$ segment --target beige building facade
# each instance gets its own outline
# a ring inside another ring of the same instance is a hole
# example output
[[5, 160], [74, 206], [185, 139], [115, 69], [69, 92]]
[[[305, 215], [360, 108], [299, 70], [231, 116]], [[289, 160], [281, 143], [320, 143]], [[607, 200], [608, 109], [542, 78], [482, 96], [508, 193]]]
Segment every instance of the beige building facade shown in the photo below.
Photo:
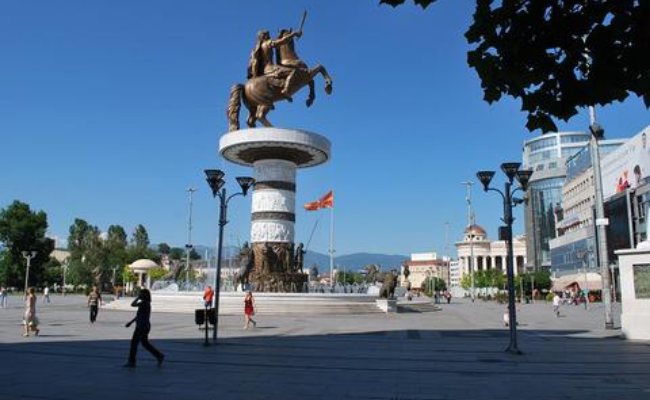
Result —
[[[415, 253], [411, 255], [411, 259], [406, 262], [410, 273], [408, 277], [408, 281], [412, 289], [419, 289], [428, 277], [433, 277], [443, 279], [446, 283], [447, 287], [450, 287], [449, 271], [450, 257], [440, 257], [435, 253], [431, 253]], [[404, 274], [404, 267], [400, 274], [399, 281], [401, 286], [406, 286], [407, 284]]]
[[[464, 237], [462, 241], [455, 244], [458, 254], [461, 276], [470, 273], [470, 259], [473, 259], [472, 265], [475, 272], [485, 270], [497, 269], [506, 273], [507, 257], [507, 247], [505, 241], [492, 241], [488, 239], [486, 231], [481, 227], [474, 224], [464, 230]], [[526, 240], [525, 236], [518, 236], [513, 238], [514, 268], [515, 275], [523, 272], [526, 264]]]

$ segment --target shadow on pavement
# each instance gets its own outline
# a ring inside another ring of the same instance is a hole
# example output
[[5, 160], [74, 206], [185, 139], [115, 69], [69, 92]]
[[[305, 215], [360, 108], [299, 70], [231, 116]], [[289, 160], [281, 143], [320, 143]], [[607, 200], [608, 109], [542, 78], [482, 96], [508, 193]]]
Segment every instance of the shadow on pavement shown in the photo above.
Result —
[[[512, 399], [526, 392], [526, 399], [547, 399], [550, 393], [561, 393], [564, 398], [650, 398], [650, 345], [619, 340], [581, 337], [589, 332], [580, 330], [521, 330], [519, 336], [520, 349], [525, 353], [519, 356], [503, 352], [508, 344], [508, 331], [503, 329], [469, 330], [377, 330], [368, 332], [313, 335], [266, 335], [258, 328], [257, 335], [248, 337], [220, 338], [218, 344], [205, 347], [201, 338], [156, 339], [156, 331], [152, 335], [152, 343], [166, 354], [165, 364], [158, 369], [152, 356], [141, 348], [138, 354], [138, 367], [133, 370], [121, 368], [128, 354], [129, 340], [39, 341], [35, 338], [22, 342], [0, 345], [0, 358], [12, 361], [0, 363], [0, 377], [3, 382], [0, 399], [42, 398], [63, 399], [112, 398], [109, 393], [121, 392], [120, 398], [193, 400], [242, 398], [287, 399], [321, 398], [326, 399]], [[38, 377], [38, 384], [33, 384], [34, 375]]]

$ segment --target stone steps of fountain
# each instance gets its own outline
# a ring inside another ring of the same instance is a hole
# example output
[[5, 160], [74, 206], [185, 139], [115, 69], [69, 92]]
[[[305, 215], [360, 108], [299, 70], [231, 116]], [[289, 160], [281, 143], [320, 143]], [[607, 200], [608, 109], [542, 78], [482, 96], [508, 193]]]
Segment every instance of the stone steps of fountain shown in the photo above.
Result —
[[[376, 305], [374, 297], [362, 295], [361, 296], [349, 295], [338, 296], [334, 295], [296, 295], [274, 294], [257, 294], [256, 299], [256, 312], [265, 315], [338, 315], [383, 313]], [[194, 313], [195, 310], [203, 307], [201, 295], [181, 293], [172, 295], [164, 294], [153, 294], [152, 312]], [[220, 315], [241, 315], [243, 311], [243, 294], [226, 293], [221, 299], [220, 306]], [[122, 310], [134, 310], [130, 305], [132, 298], [123, 298], [107, 304], [104, 308]]]

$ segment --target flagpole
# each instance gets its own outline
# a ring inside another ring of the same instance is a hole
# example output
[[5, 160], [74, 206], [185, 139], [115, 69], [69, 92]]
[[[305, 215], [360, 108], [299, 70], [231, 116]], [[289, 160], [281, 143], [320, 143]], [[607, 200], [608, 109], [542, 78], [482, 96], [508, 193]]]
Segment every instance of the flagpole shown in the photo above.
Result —
[[333, 273], [334, 265], [334, 206], [333, 206], [329, 209], [331, 210], [330, 221], [330, 252], [329, 250], [330, 256], [330, 277], [331, 285], [333, 288], [334, 282], [334, 277]]

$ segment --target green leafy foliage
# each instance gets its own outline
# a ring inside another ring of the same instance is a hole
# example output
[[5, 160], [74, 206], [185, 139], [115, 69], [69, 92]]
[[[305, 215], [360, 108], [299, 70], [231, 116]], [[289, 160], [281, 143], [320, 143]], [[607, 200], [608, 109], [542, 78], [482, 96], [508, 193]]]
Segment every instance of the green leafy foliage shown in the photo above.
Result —
[[185, 250], [181, 248], [175, 247], [171, 249], [169, 253], [169, 258], [172, 260], [179, 260], [183, 259], [185, 252]]
[[[99, 228], [82, 219], [76, 218], [69, 231], [68, 246], [70, 253], [70, 263], [67, 275], [67, 282], [74, 285], [84, 285], [88, 287], [94, 285], [104, 289], [113, 281], [113, 268], [121, 268], [136, 260], [144, 258], [159, 261], [161, 256], [154, 250], [148, 247], [148, 234], [144, 226], [138, 225], [135, 229], [130, 246], [124, 227], [117, 225], [110, 225], [104, 239]], [[115, 275], [116, 284], [124, 284], [124, 273]], [[127, 276], [128, 280], [133, 277]]]
[[31, 210], [28, 204], [16, 200], [6, 208], [0, 210], [0, 241], [4, 243], [6, 248], [0, 256], [0, 285], [23, 287], [26, 268], [26, 260], [22, 255], [22, 251], [36, 251], [36, 257], [31, 260], [29, 286], [41, 286], [44, 281], [44, 267], [50, 260], [50, 255], [54, 248], [54, 241], [45, 236], [48, 226], [46, 213], [42, 211], [36, 212]]
[[[468, 65], [476, 70], [480, 78], [485, 100], [489, 103], [498, 102], [504, 95], [521, 99], [522, 111], [527, 113], [527, 128], [531, 131], [540, 129], [544, 132], [557, 131], [554, 119], [567, 121], [576, 114], [580, 108], [624, 101], [631, 93], [643, 99], [646, 107], [650, 107], [650, 69], [647, 62], [650, 49], [650, 2], [642, 0], [502, 0], [478, 0], [472, 23], [465, 35], [469, 43], [476, 46], [467, 54]], [[405, 0], [384, 0], [380, 2], [394, 6], [403, 4]], [[413, 0], [425, 9], [433, 0]]]
[[[431, 4], [437, 0], [413, 0], [414, 5], [418, 5], [424, 9], [425, 9]], [[402, 5], [407, 0], [381, 0], [379, 4], [387, 4], [392, 6], [395, 7], [399, 5]]]
[[139, 224], [134, 230], [132, 236], [132, 245], [136, 248], [140, 248], [144, 249], [149, 247], [150, 243], [148, 233], [146, 229], [143, 225]]
[[340, 284], [362, 284], [364, 281], [364, 277], [361, 273], [347, 270], [339, 270], [336, 276], [336, 282]]
[[190, 259], [193, 260], [198, 260], [202, 259], [201, 255], [193, 248], [190, 251]]
[[[474, 287], [480, 289], [493, 288], [504, 289], [506, 282], [506, 277], [502, 271], [497, 269], [492, 269], [488, 270], [474, 271]], [[471, 289], [471, 274], [464, 274], [461, 278], [461, 286], [465, 289]]]
[[160, 279], [168, 273], [164, 268], [159, 267], [157, 268], [149, 269], [148, 274], [152, 282], [156, 281]]
[[161, 243], [159, 244], [158, 245], [158, 252], [162, 255], [167, 255], [170, 253], [171, 249], [171, 247], [166, 243]]
[[446, 282], [442, 279], [435, 277], [428, 277], [423, 281], [420, 289], [428, 296], [432, 297], [434, 293], [433, 293], [432, 289], [436, 291], [443, 291], [447, 289]]
[[133, 283], [137, 282], [137, 275], [136, 275], [129, 269], [128, 265], [125, 265], [122, 269], [122, 281], [124, 284], [127, 283]]
[[540, 291], [545, 290], [550, 290], [552, 284], [550, 271], [546, 270], [541, 270], [536, 272], [520, 274], [515, 277], [515, 288], [517, 293], [521, 294], [521, 289], [523, 286], [524, 293], [528, 296], [532, 296], [533, 284], [534, 288]]

